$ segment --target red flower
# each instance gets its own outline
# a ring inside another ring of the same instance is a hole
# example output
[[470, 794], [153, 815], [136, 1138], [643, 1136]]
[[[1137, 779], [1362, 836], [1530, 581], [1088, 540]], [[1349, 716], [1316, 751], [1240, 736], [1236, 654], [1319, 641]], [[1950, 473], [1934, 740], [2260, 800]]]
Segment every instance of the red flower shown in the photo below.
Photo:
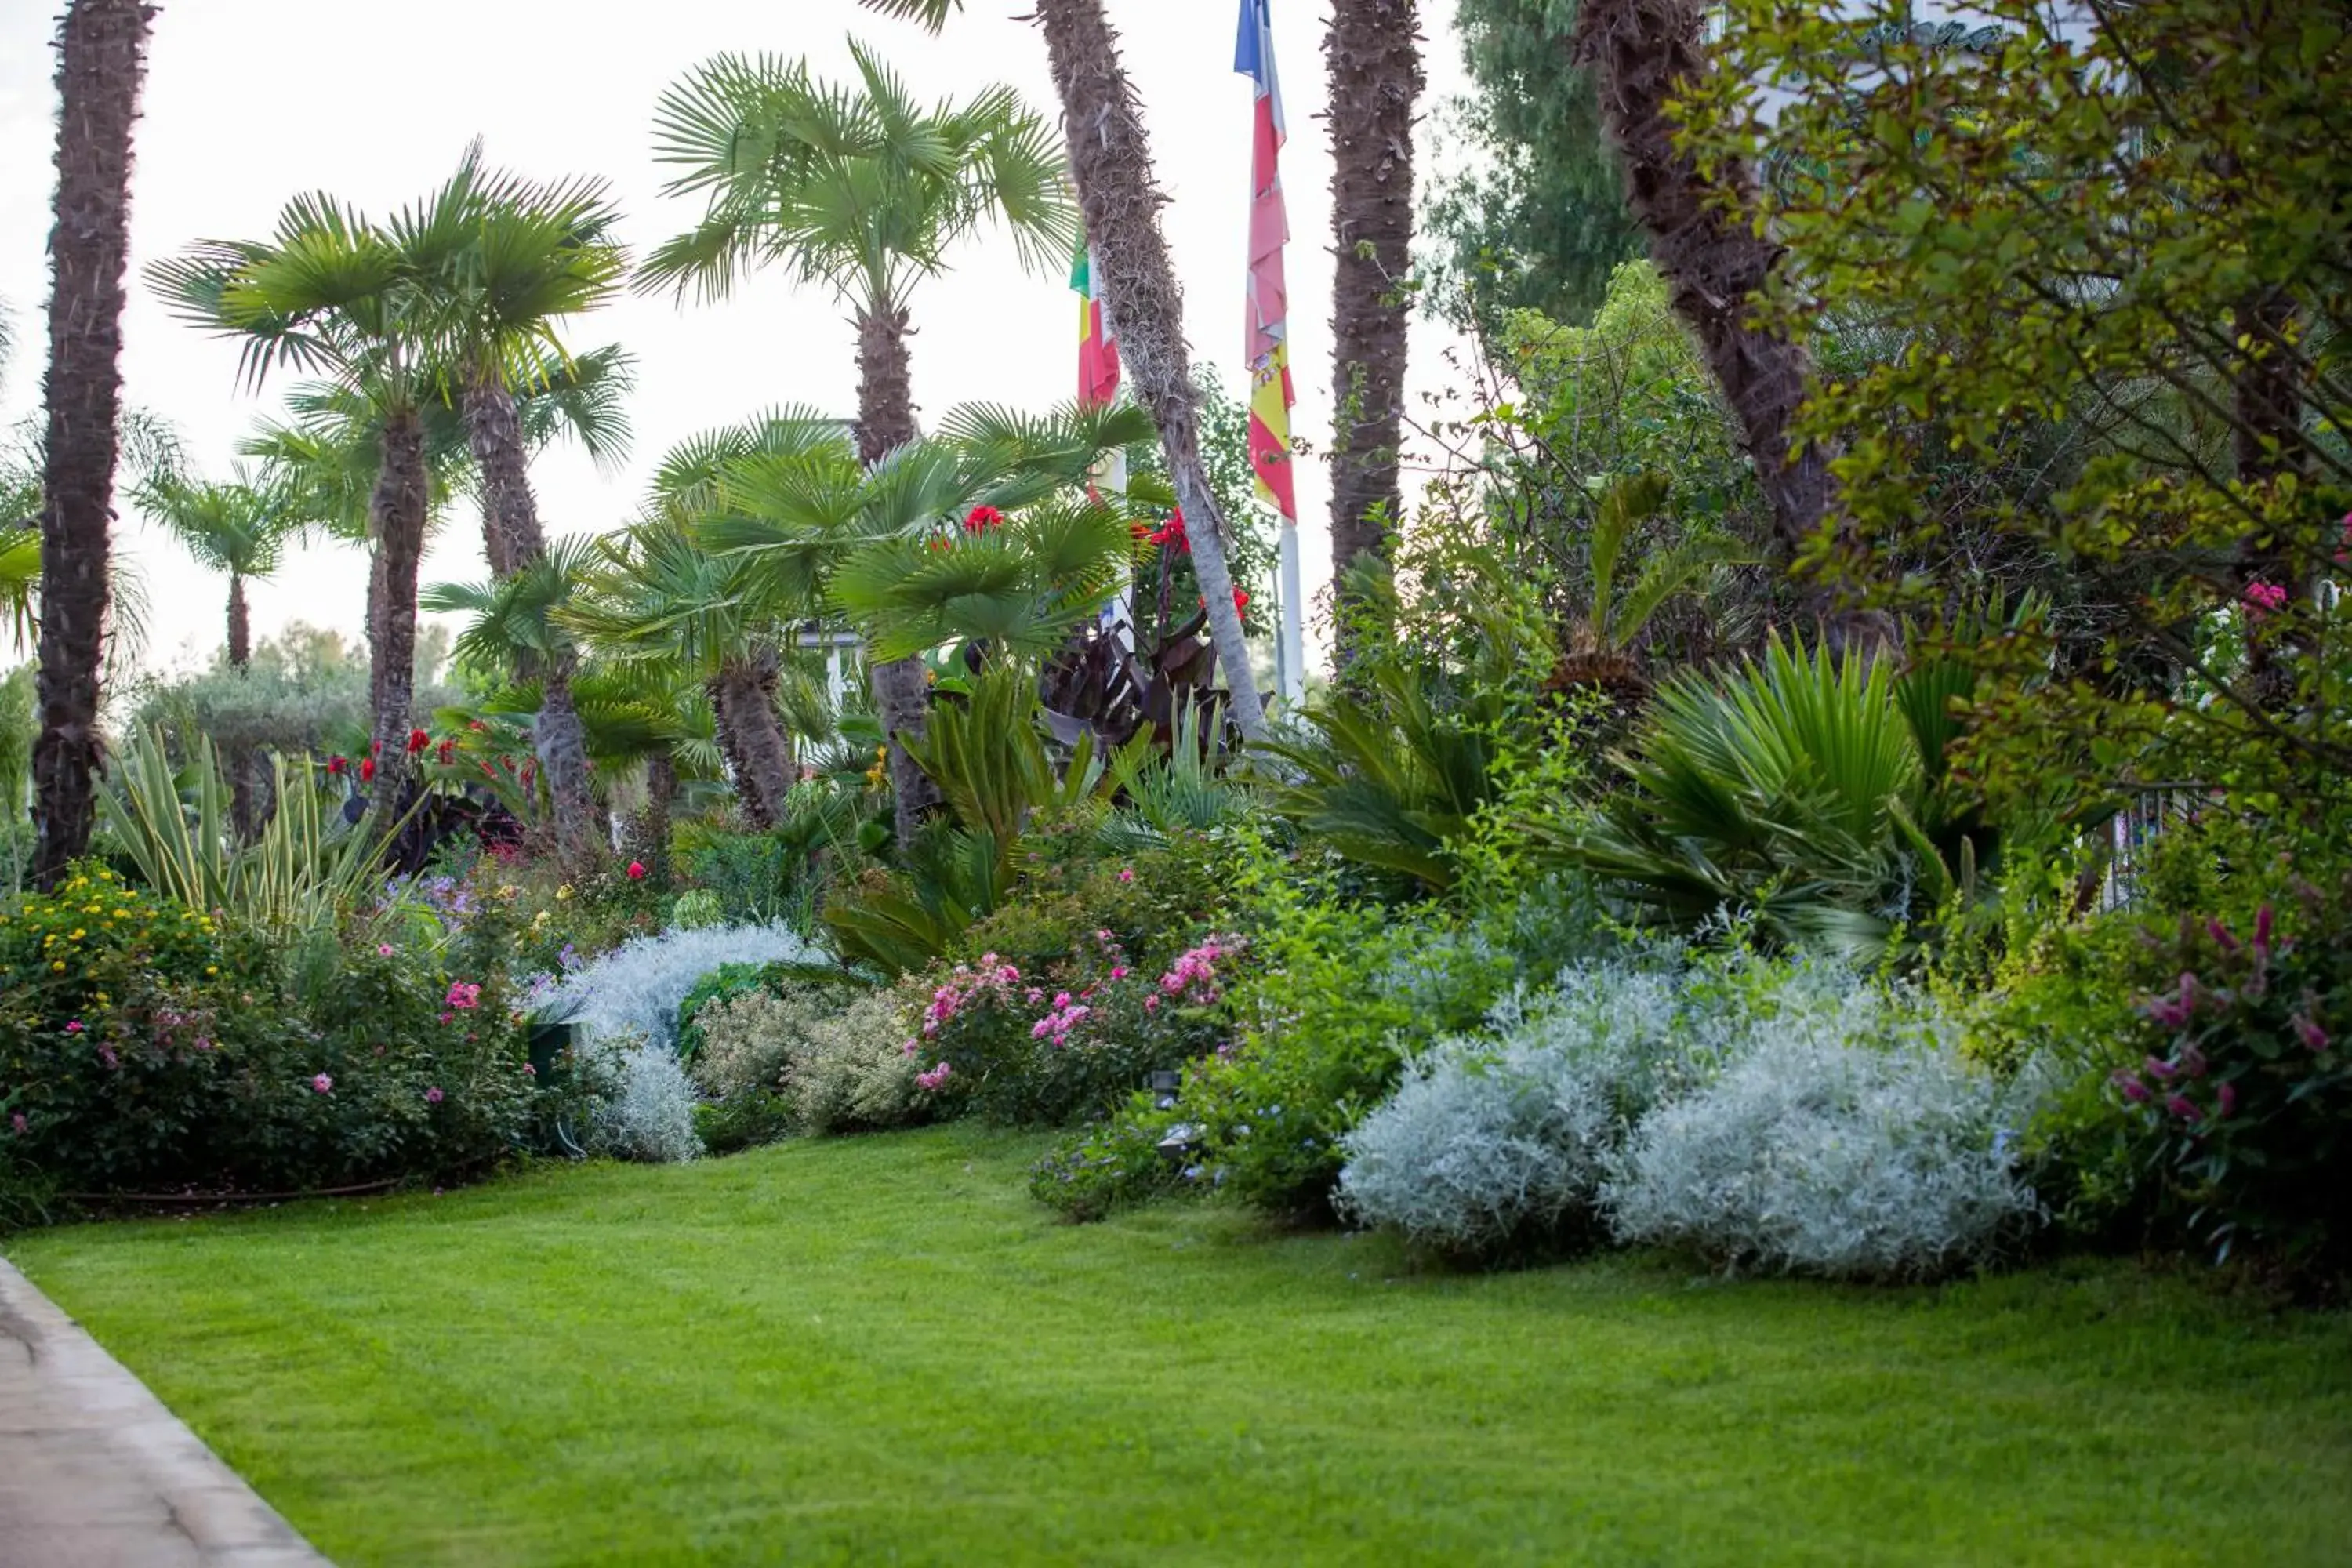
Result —
[[406, 751], [411, 756], [422, 753], [432, 743], [429, 735], [424, 729], [412, 729], [406, 741]]
[[379, 756], [381, 752], [381, 742], [371, 742], [369, 752], [370, 756]]
[[1161, 528], [1147, 536], [1149, 542], [1156, 545], [1170, 546], [1189, 552], [1189, 540], [1182, 512], [1180, 506], [1171, 518]]
[[455, 740], [443, 740], [436, 748], [437, 762], [445, 765], [449, 764], [453, 760], [456, 744]]
[[487, 725], [480, 721], [477, 720], [468, 722], [468, 730], [472, 732], [479, 733], [487, 731]]
[[962, 525], [966, 532], [976, 535], [1003, 525], [1003, 515], [995, 508], [984, 504], [974, 507], [968, 514]]
[[[1237, 613], [1244, 612], [1251, 597], [1245, 591], [1236, 588], [1233, 594], [1234, 604]], [[1201, 608], [1205, 608], [1205, 595], [1196, 595], [1196, 602]]]
[[331, 756], [327, 764], [327, 771], [330, 776], [340, 776], [345, 773], [348, 768], [348, 763], [345, 758], [341, 755]]
[[362, 761], [360, 767], [360, 779], [362, 784], [373, 782], [376, 773], [376, 762], [372, 756]]
[[952, 540], [943, 537], [932, 538], [929, 542], [929, 548], [935, 552], [951, 549]]
[[642, 880], [647, 874], [646, 868], [641, 861], [632, 860], [626, 868], [626, 874], [631, 880]]

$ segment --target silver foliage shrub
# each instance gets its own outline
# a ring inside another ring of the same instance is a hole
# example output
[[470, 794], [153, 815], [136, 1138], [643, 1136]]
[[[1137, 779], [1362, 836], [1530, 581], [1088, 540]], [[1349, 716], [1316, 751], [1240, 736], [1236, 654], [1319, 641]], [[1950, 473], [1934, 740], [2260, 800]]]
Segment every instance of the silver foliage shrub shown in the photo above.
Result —
[[1805, 976], [1747, 998], [1747, 1037], [1717, 1076], [1643, 1118], [1613, 1160], [1601, 1196], [1619, 1240], [1688, 1247], [1730, 1267], [1859, 1279], [1926, 1279], [1987, 1259], [2006, 1234], [2037, 1211], [2011, 1148], [2023, 1111], [1990, 1076], [1960, 1057], [1953, 1033], [1922, 998], [1852, 981], [1827, 985]]
[[590, 1037], [635, 1032], [660, 1048], [676, 1049], [678, 1008], [697, 981], [728, 964], [782, 962], [826, 963], [829, 957], [782, 924], [703, 927], [635, 938], [564, 979], [541, 1008], [543, 1016], [577, 1022]]
[[1451, 1038], [1409, 1065], [1399, 1089], [1347, 1136], [1339, 1199], [1342, 1211], [1360, 1222], [1394, 1228], [1417, 1242], [1456, 1254], [1488, 1253], [1549, 1231], [1592, 1209], [1607, 1157], [1628, 1121], [1692, 1072], [1717, 1044], [1705, 1029], [1688, 1027], [1673, 953], [1647, 962], [1595, 963], [1570, 970], [1549, 992], [1510, 999], [1491, 1018], [1492, 1035]]
[[589, 1153], [659, 1163], [693, 1161], [703, 1150], [693, 1121], [697, 1095], [673, 1049], [629, 1031], [591, 1033], [580, 1047], [587, 1067], [606, 1088], [599, 1098], [587, 1141]]

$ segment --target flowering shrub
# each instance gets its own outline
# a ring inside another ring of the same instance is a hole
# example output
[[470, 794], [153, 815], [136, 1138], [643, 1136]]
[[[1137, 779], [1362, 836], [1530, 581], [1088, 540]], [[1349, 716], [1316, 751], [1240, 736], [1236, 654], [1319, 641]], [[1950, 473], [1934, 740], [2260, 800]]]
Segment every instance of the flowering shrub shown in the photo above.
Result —
[[1622, 1242], [1685, 1247], [1730, 1266], [1865, 1279], [1933, 1277], [1987, 1259], [2003, 1238], [2039, 1212], [2021, 1173], [2014, 1130], [2025, 1118], [1999, 1083], [1959, 1054], [1948, 1024], [1916, 998], [1802, 973], [1761, 991], [1732, 989], [1723, 998], [1734, 1009], [1728, 1064], [1711, 1080], [1651, 1112], [1633, 1128], [1600, 1194], [1614, 1232]]
[[827, 957], [781, 924], [698, 929], [636, 938], [561, 980], [541, 1006], [543, 1016], [578, 1022], [589, 1036], [635, 1034], [650, 1045], [676, 1054], [679, 1007], [698, 981], [730, 964], [823, 963]]
[[1116, 935], [1105, 927], [1091, 933], [1066, 962], [1034, 977], [993, 952], [911, 984], [928, 989], [907, 1054], [922, 1065], [917, 1083], [945, 1114], [968, 1110], [1003, 1122], [1053, 1125], [1106, 1113], [1157, 1070], [1173, 1069], [1213, 1047], [1219, 1033], [1214, 1007], [1222, 998], [1220, 964], [1229, 964], [1244, 944], [1235, 938], [1210, 937], [1178, 956], [1157, 976], [1137, 970]]
[[129, 889], [109, 873], [86, 868], [49, 897], [32, 897], [0, 919], [0, 1093], [12, 1165], [36, 1170], [64, 1193], [304, 1190], [479, 1168], [523, 1141], [531, 1098], [520, 1034], [503, 1004], [503, 973], [472, 943], [436, 955], [394, 945], [359, 923], [323, 932], [292, 950]]
[[2185, 921], [2163, 959], [2179, 976], [2170, 988], [2142, 999], [2138, 1010], [2139, 1065], [2116, 1068], [2111, 1089], [2127, 1116], [2147, 1133], [2157, 1168], [2225, 1254], [2241, 1238], [2278, 1247], [2293, 1257], [2327, 1253], [2352, 1242], [2352, 938], [2343, 916], [2349, 881], [2332, 901], [2306, 887], [2293, 936], [2265, 905], [2247, 929], [2234, 931], [2220, 920]]

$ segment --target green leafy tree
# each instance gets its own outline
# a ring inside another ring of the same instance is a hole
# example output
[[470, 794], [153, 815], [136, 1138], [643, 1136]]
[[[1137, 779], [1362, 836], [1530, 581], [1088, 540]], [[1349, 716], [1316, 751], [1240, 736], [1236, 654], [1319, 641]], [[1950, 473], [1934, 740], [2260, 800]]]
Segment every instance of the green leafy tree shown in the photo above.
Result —
[[228, 577], [226, 655], [231, 667], [242, 670], [249, 661], [251, 637], [247, 584], [269, 579], [282, 564], [286, 547], [304, 531], [308, 521], [291, 508], [292, 495], [271, 488], [240, 465], [232, 481], [216, 484], [168, 474], [149, 478], [133, 493], [135, 504], [165, 527], [203, 566]]
[[1535, 310], [1560, 322], [1580, 322], [1599, 308], [1614, 268], [1643, 254], [1644, 238], [1626, 204], [1614, 152], [1603, 134], [1591, 76], [1586, 68], [1562, 68], [1562, 50], [1575, 26], [1576, 0], [1456, 0], [1455, 26], [1473, 91], [1454, 104], [1454, 123], [1477, 157], [1438, 184], [1427, 206], [1423, 224], [1437, 245], [1441, 279], [1472, 322], [1488, 331], [1512, 310]]
[[[856, 432], [859, 457], [871, 465], [917, 437], [911, 373], [909, 303], [917, 284], [943, 269], [951, 247], [991, 224], [1001, 224], [1032, 269], [1049, 272], [1066, 265], [1077, 236], [1057, 137], [1008, 87], [987, 88], [968, 103], [924, 110], [899, 79], [862, 46], [852, 45], [860, 79], [854, 89], [817, 81], [803, 61], [722, 55], [698, 68], [665, 94], [656, 120], [656, 158], [685, 170], [665, 191], [705, 199], [706, 215], [695, 229], [656, 248], [639, 275], [643, 286], [722, 297], [751, 269], [773, 262], [843, 298], [856, 317], [860, 384]], [[902, 841], [908, 841], [935, 797], [898, 737], [921, 731], [929, 699], [925, 670], [914, 660], [877, 660], [872, 668], [875, 698], [891, 749]]]

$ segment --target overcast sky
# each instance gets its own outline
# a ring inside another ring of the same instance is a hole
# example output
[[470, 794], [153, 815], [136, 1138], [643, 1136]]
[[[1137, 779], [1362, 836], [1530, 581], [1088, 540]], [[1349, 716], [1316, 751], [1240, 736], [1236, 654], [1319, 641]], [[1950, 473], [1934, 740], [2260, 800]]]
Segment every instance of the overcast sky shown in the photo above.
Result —
[[[872, 40], [924, 96], [967, 96], [987, 82], [1009, 82], [1043, 110], [1054, 107], [1043, 43], [1020, 0], [973, 0], [943, 40], [860, 10], [851, 0], [405, 0], [392, 7], [350, 0], [164, 0], [155, 30], [132, 193], [132, 289], [123, 363], [129, 400], [175, 423], [200, 467], [224, 478], [236, 441], [278, 399], [238, 395], [235, 347], [171, 321], [138, 271], [198, 237], [260, 237], [291, 195], [324, 187], [380, 215], [445, 180], [469, 138], [483, 135], [490, 162], [539, 177], [589, 172], [610, 179], [638, 253], [692, 223], [698, 208], [657, 195], [664, 176], [649, 156], [651, 112], [663, 89], [698, 61], [726, 49], [809, 56], [822, 75], [848, 76], [847, 37]], [[680, 437], [782, 402], [853, 409], [853, 336], [836, 300], [763, 274], [722, 307], [631, 298], [576, 324], [574, 347], [623, 342], [638, 359], [631, 461], [606, 475], [570, 450], [542, 457], [535, 473], [551, 532], [609, 530], [628, 519], [653, 462]], [[1239, 388], [1251, 87], [1232, 70], [1235, 5], [1229, 0], [1108, 0], [1151, 129], [1195, 361]], [[1076, 305], [1064, 279], [1024, 277], [1008, 245], [981, 237], [913, 300], [915, 388], [924, 418], [977, 398], [1038, 407], [1072, 395]], [[12, 422], [37, 406], [55, 119], [49, 42], [60, 0], [0, 0], [0, 287], [19, 345], [0, 397], [0, 418]], [[1298, 434], [1320, 448], [1328, 439], [1331, 268], [1319, 4], [1274, 0], [1292, 137], [1285, 169], [1294, 237], [1290, 260]], [[154, 605], [149, 663], [187, 667], [218, 645], [225, 588], [126, 510], [124, 541], [146, 574]], [[358, 631], [366, 571], [358, 552], [321, 548], [304, 552], [253, 596], [257, 633], [299, 619]], [[454, 514], [425, 563], [425, 583], [485, 575], [478, 517]], [[1303, 536], [1309, 592], [1328, 578], [1327, 477], [1311, 460], [1299, 466]], [[1433, 106], [1462, 89], [1451, 0], [1423, 0]], [[1415, 382], [1427, 386], [1443, 375], [1441, 331], [1416, 322]]]

